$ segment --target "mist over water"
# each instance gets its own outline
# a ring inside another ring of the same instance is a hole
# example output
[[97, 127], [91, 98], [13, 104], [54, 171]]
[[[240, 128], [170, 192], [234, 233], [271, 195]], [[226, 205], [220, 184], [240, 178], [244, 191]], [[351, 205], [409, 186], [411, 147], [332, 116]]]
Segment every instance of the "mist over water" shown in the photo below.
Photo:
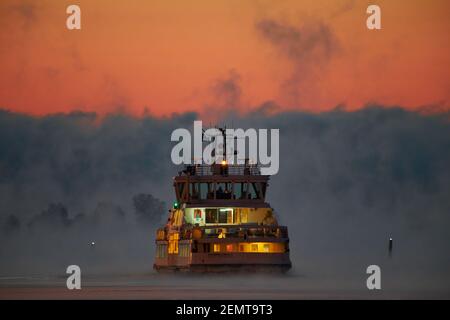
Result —
[[[242, 116], [236, 114], [220, 121], [236, 128], [280, 128], [280, 171], [269, 181], [268, 200], [276, 211], [280, 223], [288, 226], [293, 270], [284, 277], [271, 277], [266, 284], [276, 293], [285, 290], [365, 290], [367, 265], [378, 264], [382, 271], [382, 288], [386, 290], [428, 292], [448, 297], [450, 289], [449, 223], [450, 219], [450, 133], [449, 114], [425, 115], [400, 109], [373, 106], [356, 112], [335, 111], [318, 114], [291, 112], [268, 115], [264, 109]], [[64, 277], [68, 264], [78, 264], [85, 275], [98, 279], [115, 275], [140, 275], [142, 284], [201, 286], [208, 288], [241, 285], [247, 288], [261, 289], [261, 277], [199, 276], [155, 276], [152, 270], [155, 229], [165, 221], [168, 209], [174, 198], [171, 179], [179, 169], [170, 161], [170, 134], [174, 128], [192, 129], [196, 114], [185, 114], [159, 119], [148, 116], [138, 119], [119, 114], [107, 116], [101, 120], [94, 114], [76, 113], [47, 116], [40, 118], [2, 111], [0, 115], [0, 275], [4, 278], [16, 276], [45, 275], [51, 277]], [[393, 257], [388, 257], [388, 240], [393, 237]]]

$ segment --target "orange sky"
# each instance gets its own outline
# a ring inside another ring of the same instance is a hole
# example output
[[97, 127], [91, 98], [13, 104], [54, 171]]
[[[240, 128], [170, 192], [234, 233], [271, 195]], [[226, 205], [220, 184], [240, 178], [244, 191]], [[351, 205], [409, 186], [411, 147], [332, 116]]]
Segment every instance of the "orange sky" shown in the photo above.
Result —
[[[212, 107], [251, 109], [271, 100], [284, 109], [323, 111], [342, 105], [349, 109], [356, 109], [372, 102], [388, 105], [399, 105], [412, 109], [429, 106], [450, 110], [450, 41], [450, 2], [446, 0], [389, 0], [385, 1], [339, 0], [248, 1], [244, 0], [192, 0], [62, 1], [17, 1], [1, 0], [0, 5], [0, 108], [40, 115], [75, 110], [94, 111], [101, 113], [123, 111], [138, 115], [145, 110], [157, 115], [193, 110], [201, 112]], [[366, 9], [369, 4], [378, 4], [382, 10], [382, 31], [369, 31], [366, 27]], [[79, 4], [82, 12], [82, 30], [66, 30], [66, 7], [71, 4]]]

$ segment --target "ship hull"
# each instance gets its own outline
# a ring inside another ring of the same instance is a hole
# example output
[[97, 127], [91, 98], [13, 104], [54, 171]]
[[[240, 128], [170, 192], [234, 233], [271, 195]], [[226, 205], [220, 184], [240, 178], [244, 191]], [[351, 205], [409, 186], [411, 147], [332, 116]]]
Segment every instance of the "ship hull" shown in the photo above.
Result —
[[291, 264], [288, 253], [199, 253], [194, 253], [187, 257], [167, 256], [169, 257], [155, 260], [154, 269], [159, 272], [183, 272], [206, 273], [235, 273], [239, 272], [248, 273], [258, 272], [277, 273], [282, 273], [286, 272], [291, 268]]
[[186, 272], [189, 273], [230, 273], [234, 274], [239, 273], [285, 273], [289, 271], [291, 267], [291, 264], [270, 265], [248, 264], [234, 264], [212, 265], [207, 265], [203, 264], [201, 265], [175, 266], [161, 266], [155, 265], [154, 268], [157, 272], [162, 273]]

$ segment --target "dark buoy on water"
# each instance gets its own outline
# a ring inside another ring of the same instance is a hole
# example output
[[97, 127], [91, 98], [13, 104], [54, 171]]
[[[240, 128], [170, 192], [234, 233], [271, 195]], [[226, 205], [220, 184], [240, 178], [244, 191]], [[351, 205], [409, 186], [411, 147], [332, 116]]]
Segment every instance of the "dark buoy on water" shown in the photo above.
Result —
[[389, 257], [392, 257], [393, 241], [393, 239], [391, 238], [389, 238]]

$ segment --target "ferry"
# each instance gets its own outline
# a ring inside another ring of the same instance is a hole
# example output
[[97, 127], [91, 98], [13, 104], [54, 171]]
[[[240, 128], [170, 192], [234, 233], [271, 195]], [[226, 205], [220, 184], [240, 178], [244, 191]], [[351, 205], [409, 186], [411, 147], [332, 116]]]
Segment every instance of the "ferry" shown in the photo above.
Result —
[[265, 201], [270, 176], [262, 175], [259, 164], [250, 164], [247, 158], [244, 164], [233, 164], [226, 162], [226, 146], [223, 159], [220, 163], [187, 165], [172, 179], [176, 198], [171, 209], [166, 224], [157, 230], [154, 269], [159, 272], [172, 272], [177, 271], [209, 273], [242, 271], [247, 272], [261, 271], [266, 272], [287, 272], [290, 268], [288, 227], [279, 225], [274, 209]]

